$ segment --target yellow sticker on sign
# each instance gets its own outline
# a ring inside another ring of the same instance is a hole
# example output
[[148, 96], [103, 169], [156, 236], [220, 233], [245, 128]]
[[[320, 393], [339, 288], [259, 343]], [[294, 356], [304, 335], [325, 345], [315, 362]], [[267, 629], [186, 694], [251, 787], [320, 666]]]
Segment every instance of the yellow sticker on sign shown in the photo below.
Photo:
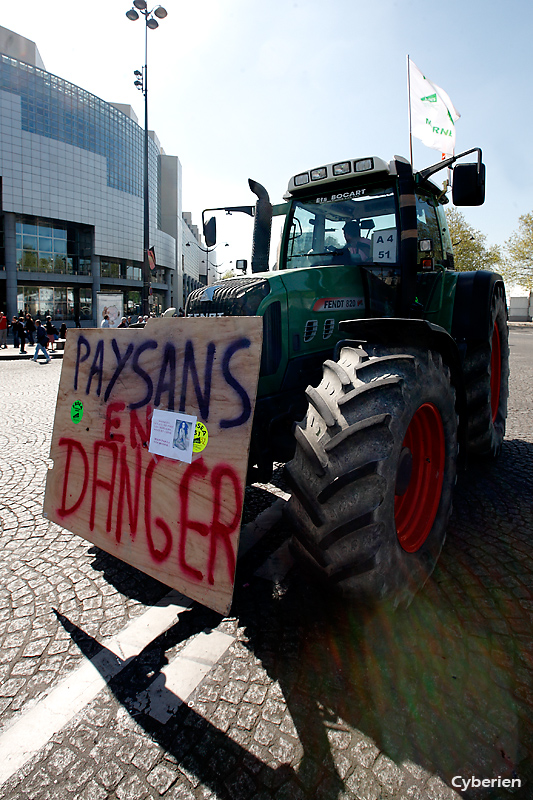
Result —
[[205, 425], [200, 422], [196, 422], [194, 439], [193, 442], [193, 452], [198, 453], [203, 451], [207, 445], [208, 441], [208, 431]]

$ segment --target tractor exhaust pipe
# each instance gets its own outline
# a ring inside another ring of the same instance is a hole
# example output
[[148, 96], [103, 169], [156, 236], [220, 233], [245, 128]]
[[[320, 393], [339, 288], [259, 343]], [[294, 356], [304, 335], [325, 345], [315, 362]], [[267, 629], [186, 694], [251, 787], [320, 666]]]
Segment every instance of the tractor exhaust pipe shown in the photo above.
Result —
[[270, 202], [268, 193], [262, 185], [249, 178], [249, 186], [251, 190], [258, 198], [255, 209], [251, 263], [251, 272], [254, 273], [268, 271], [273, 208]]

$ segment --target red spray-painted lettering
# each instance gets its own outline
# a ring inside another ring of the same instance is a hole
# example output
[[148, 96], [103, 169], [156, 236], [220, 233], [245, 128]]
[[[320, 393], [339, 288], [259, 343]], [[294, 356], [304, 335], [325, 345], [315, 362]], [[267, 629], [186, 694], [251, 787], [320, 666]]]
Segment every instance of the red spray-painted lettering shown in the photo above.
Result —
[[[190, 581], [214, 583], [218, 557], [223, 558], [229, 579], [233, 583], [236, 560], [235, 546], [231, 537], [239, 527], [244, 489], [232, 465], [220, 463], [209, 469], [202, 457], [188, 465], [150, 454], [145, 450], [150, 433], [151, 408], [146, 410], [146, 422], [142, 425], [136, 410], [129, 411], [129, 442], [119, 430], [124, 403], [116, 402], [108, 405], [104, 426], [104, 439], [93, 442], [91, 458], [81, 442], [65, 437], [59, 438], [59, 446], [66, 448], [61, 499], [57, 513], [62, 519], [77, 514], [88, 519], [90, 531], [97, 528], [99, 519], [105, 520], [105, 534], [113, 532], [116, 543], [122, 544], [126, 514], [131, 543], [140, 548], [145, 547], [154, 563], [161, 563], [175, 557], [179, 569]], [[158, 468], [164, 470], [165, 480], [169, 480], [169, 470], [175, 470], [177, 490], [175, 513], [168, 511], [153, 517], [153, 487]], [[207, 486], [212, 509], [210, 522], [190, 518], [190, 497], [199, 488], [194, 485], [198, 480]], [[142, 500], [143, 506], [144, 537], [138, 538]], [[194, 534], [205, 540], [205, 545], [198, 547], [199, 540], [190, 537]]]

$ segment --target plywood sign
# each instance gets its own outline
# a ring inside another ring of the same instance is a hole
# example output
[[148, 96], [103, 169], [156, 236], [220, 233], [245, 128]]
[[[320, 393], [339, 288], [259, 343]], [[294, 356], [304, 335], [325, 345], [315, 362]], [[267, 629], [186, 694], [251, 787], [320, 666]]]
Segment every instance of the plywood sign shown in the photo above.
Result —
[[222, 614], [228, 612], [231, 605], [251, 429], [261, 355], [262, 319], [250, 317], [229, 318], [175, 318], [150, 320], [144, 329], [69, 329], [59, 389], [51, 450], [54, 465], [47, 478], [45, 509], [47, 517], [124, 561]]

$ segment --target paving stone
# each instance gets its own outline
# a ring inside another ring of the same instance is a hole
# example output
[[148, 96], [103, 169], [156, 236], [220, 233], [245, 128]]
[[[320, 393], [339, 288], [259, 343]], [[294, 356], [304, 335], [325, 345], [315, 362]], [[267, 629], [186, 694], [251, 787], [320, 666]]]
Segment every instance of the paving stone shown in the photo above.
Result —
[[380, 754], [374, 763], [372, 770], [380, 783], [390, 794], [396, 793], [402, 786], [405, 780], [401, 769], [390, 759], [382, 754]]
[[381, 793], [381, 789], [379, 784], [372, 772], [362, 766], [358, 766], [346, 781], [346, 785], [358, 800], [379, 800]]
[[254, 727], [256, 721], [259, 715], [259, 711], [255, 705], [242, 704], [239, 708], [236, 719], [236, 724], [243, 728], [250, 730]]
[[107, 790], [101, 786], [93, 780], [91, 780], [84, 789], [79, 796], [79, 800], [106, 800], [108, 796]]
[[425, 786], [429, 800], [459, 800], [461, 795], [448, 786], [438, 777], [431, 777]]
[[177, 772], [164, 763], [160, 763], [153, 768], [147, 775], [147, 782], [158, 791], [160, 795], [164, 794], [176, 779]]
[[260, 722], [256, 729], [254, 736], [254, 740], [259, 743], [258, 744], [266, 746], [274, 739], [275, 735], [273, 730], [270, 725], [265, 724], [264, 722]]
[[268, 746], [269, 751], [280, 764], [289, 763], [293, 761], [299, 753], [298, 743], [285, 737], [279, 736]]
[[148, 795], [148, 790], [137, 775], [134, 775], [127, 778], [119, 784], [115, 791], [118, 800], [141, 800]]
[[106, 790], [110, 791], [114, 789], [124, 777], [125, 774], [123, 769], [116, 763], [111, 762], [106, 764], [96, 773], [96, 778]]
[[77, 762], [74, 768], [70, 770], [67, 780], [62, 784], [65, 790], [77, 796], [80, 792], [82, 787], [86, 784], [93, 775], [95, 771], [95, 765], [81, 762]]
[[[195, 794], [192, 786], [182, 783], [174, 785], [165, 796], [165, 800], [189, 800], [195, 800]], [[211, 793], [205, 796], [206, 800], [217, 797]]]
[[263, 703], [261, 714], [262, 718], [276, 725], [280, 725], [283, 719], [285, 712], [285, 707], [283, 703], [276, 700], [268, 699]]
[[248, 689], [245, 694], [243, 700], [248, 703], [253, 703], [257, 705], [261, 705], [264, 701], [267, 694], [268, 688], [264, 685], [253, 683]]
[[233, 704], [238, 704], [242, 699], [247, 689], [246, 683], [235, 680], [229, 680], [221, 694], [221, 699], [229, 702]]
[[225, 786], [232, 800], [250, 800], [255, 799], [257, 792], [256, 785], [250, 776], [243, 772], [231, 777], [225, 781]]
[[131, 760], [131, 763], [139, 769], [146, 770], [150, 770], [161, 757], [160, 749], [157, 745], [147, 742], [143, 742]]
[[221, 731], [226, 732], [232, 723], [237, 712], [237, 709], [235, 705], [221, 702], [217, 707], [211, 719], [212, 724]]

